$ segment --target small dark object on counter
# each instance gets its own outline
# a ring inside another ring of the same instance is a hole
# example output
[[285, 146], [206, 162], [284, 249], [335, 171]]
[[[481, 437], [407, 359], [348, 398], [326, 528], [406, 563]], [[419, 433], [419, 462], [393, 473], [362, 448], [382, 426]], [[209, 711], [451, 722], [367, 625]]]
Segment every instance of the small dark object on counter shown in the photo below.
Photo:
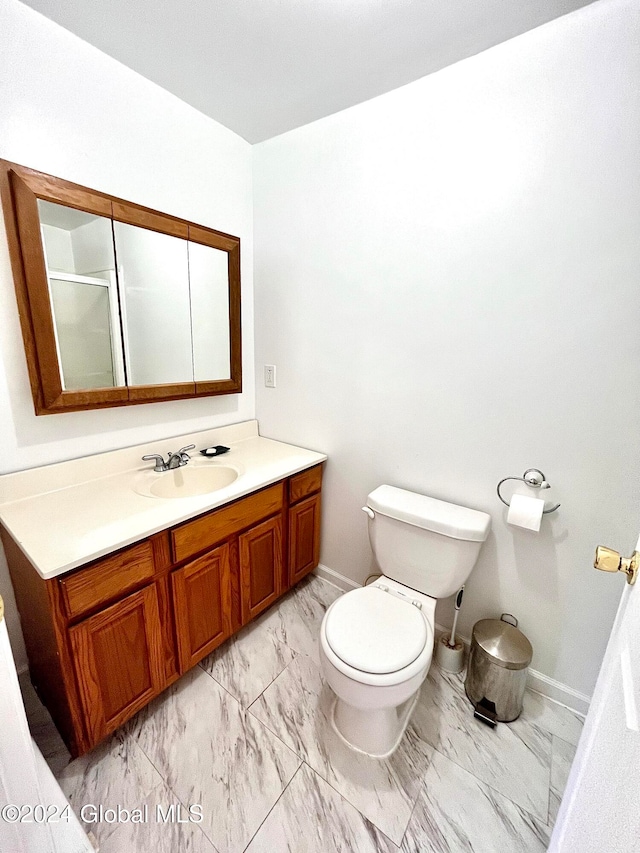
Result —
[[200, 450], [201, 454], [207, 457], [213, 457], [218, 456], [227, 452], [231, 449], [230, 448], [221, 445], [210, 447]]

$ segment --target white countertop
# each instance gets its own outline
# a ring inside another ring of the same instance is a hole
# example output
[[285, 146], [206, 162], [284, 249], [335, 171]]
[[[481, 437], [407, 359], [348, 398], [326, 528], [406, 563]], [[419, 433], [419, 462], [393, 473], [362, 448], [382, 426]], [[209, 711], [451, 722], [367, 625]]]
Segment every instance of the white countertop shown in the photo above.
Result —
[[[148, 536], [208, 511], [324, 461], [327, 455], [258, 436], [257, 420], [242, 423], [37, 468], [0, 476], [0, 521], [43, 578], [52, 578]], [[140, 461], [143, 455], [177, 450], [191, 443], [197, 444], [189, 465], [225, 464], [235, 468], [240, 474], [232, 484], [209, 494], [183, 498], [164, 498], [152, 497], [134, 490], [154, 464]], [[218, 444], [229, 445], [230, 451], [216, 461], [207, 459], [197, 452], [201, 449]]]

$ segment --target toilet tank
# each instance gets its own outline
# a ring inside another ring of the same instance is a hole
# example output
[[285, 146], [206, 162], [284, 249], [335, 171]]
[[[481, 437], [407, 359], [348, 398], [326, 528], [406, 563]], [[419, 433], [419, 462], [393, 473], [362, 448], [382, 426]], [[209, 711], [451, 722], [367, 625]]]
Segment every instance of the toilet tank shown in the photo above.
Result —
[[482, 544], [486, 539], [490, 529], [491, 517], [486, 513], [383, 484], [367, 497], [367, 507], [374, 511], [369, 516], [368, 529], [371, 546], [380, 569], [385, 576], [434, 598], [445, 598], [455, 593], [467, 580], [477, 560]]

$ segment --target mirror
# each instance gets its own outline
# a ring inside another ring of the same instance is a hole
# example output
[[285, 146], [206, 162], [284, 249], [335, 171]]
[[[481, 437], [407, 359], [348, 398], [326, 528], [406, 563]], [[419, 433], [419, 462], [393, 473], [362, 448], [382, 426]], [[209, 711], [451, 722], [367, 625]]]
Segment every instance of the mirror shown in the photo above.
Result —
[[239, 239], [0, 160], [0, 183], [28, 364], [37, 414], [241, 391], [240, 294]]

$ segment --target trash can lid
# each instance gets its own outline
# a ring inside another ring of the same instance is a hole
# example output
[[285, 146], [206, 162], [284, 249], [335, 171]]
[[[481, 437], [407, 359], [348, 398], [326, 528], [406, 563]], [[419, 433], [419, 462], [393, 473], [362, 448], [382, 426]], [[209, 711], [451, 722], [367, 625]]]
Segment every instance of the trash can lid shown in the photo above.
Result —
[[475, 624], [472, 634], [472, 642], [476, 642], [481, 649], [494, 663], [503, 668], [518, 670], [525, 668], [530, 664], [533, 652], [531, 644], [527, 638], [519, 629], [504, 621], [497, 619], [484, 619]]

